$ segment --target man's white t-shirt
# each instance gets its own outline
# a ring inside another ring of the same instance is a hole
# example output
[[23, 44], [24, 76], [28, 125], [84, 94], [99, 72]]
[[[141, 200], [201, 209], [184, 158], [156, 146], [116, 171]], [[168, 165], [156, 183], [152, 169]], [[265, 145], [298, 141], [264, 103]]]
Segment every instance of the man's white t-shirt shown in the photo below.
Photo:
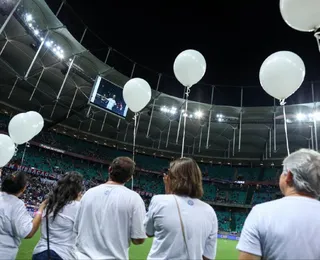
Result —
[[108, 98], [107, 101], [108, 99], [107, 109], [112, 110], [112, 108], [116, 105], [116, 101], [112, 98]]
[[74, 229], [77, 236], [76, 240], [77, 254], [78, 259], [129, 259], [128, 253], [131, 239], [140, 239], [147, 238], [143, 224], [144, 217], [146, 212], [144, 203], [140, 195], [122, 185], [103, 184], [87, 191], [80, 201], [80, 207], [76, 219]]
[[4, 192], [0, 192], [0, 259], [13, 260], [15, 259], [22, 239], [23, 239], [31, 232], [33, 227], [32, 218], [28, 212], [22, 200], [13, 195], [10, 195]]
[[269, 260], [302, 259], [320, 259], [320, 248], [318, 238], [320, 231], [320, 202], [315, 199], [299, 196], [289, 196], [273, 201], [260, 204], [254, 207], [248, 216], [245, 222], [237, 248], [238, 250], [262, 257]]
[[[147, 235], [154, 236], [153, 244], [148, 256], [148, 260], [181, 259], [200, 259], [204, 256], [210, 259], [215, 259], [217, 243], [218, 221], [215, 213], [212, 207], [198, 199], [192, 199], [188, 197], [182, 197], [174, 195], [157, 195], [152, 198], [145, 220], [145, 224]], [[180, 219], [176, 202], [174, 196], [175, 196], [179, 204], [186, 237], [189, 255], [188, 255], [183, 236]]]
[[[73, 228], [76, 215], [80, 204], [77, 200], [71, 203], [64, 206], [57, 215], [53, 222], [53, 213], [50, 213], [49, 218], [49, 232], [50, 250], [54, 251], [63, 259], [74, 259], [75, 237], [75, 233], [73, 232]], [[41, 230], [41, 237], [33, 252], [34, 255], [42, 252], [47, 250], [47, 238], [46, 219], [45, 215], [42, 219]]]

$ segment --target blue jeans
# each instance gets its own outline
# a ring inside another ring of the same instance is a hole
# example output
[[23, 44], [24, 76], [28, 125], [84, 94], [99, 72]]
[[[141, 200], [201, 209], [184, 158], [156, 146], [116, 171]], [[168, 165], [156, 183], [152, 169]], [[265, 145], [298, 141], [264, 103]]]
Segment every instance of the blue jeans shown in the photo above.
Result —
[[[34, 255], [32, 256], [32, 260], [48, 260], [48, 250], [46, 250], [42, 252]], [[63, 260], [57, 253], [52, 250], [50, 250], [50, 260]]]

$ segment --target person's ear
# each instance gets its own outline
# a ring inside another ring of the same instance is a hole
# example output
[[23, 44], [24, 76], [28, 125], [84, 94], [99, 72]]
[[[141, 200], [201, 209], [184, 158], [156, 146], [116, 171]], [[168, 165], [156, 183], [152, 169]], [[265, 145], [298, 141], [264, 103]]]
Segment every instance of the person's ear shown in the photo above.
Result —
[[289, 172], [285, 175], [285, 181], [290, 187], [292, 185], [293, 181], [293, 173], [292, 175], [291, 171], [287, 171]]

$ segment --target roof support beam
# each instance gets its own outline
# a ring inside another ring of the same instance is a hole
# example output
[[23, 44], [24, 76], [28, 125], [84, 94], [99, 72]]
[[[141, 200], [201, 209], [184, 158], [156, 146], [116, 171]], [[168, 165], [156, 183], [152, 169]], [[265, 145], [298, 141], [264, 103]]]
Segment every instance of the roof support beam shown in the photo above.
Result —
[[210, 132], [211, 128], [211, 120], [212, 116], [213, 104], [213, 100], [215, 87], [213, 86], [212, 85], [211, 100], [211, 105], [209, 114], [208, 125], [207, 137], [206, 144], [206, 149], [210, 148], [209, 147]]
[[239, 139], [238, 150], [240, 153], [241, 147], [241, 143], [242, 127], [242, 122], [243, 106], [243, 86], [241, 89], [240, 105], [240, 110], [241, 108], [240, 112], [239, 127]]
[[22, 0], [18, 0], [16, 4], [13, 8], [12, 10], [4, 22], [0, 29], [0, 35], [2, 34], [5, 28], [12, 17], [16, 10], [20, 4]]

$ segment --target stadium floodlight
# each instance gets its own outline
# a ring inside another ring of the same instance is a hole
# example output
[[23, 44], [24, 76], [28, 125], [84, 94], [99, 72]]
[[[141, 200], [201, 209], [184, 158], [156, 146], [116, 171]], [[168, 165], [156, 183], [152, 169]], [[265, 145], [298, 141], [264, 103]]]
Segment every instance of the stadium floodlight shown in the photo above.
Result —
[[221, 118], [221, 120], [224, 116], [221, 114], [217, 114], [216, 116], [217, 118]]
[[315, 112], [313, 115], [313, 117], [316, 121], [320, 121], [320, 112]]
[[32, 15], [30, 13], [26, 13], [25, 16], [26, 23], [27, 22], [31, 22], [33, 19]]
[[196, 111], [194, 114], [196, 118], [201, 119], [203, 115], [203, 112], [199, 110], [200, 111]]
[[37, 36], [38, 36], [40, 32], [38, 31], [40, 30], [36, 29], [32, 32]]
[[53, 41], [46, 41], [45, 45], [48, 47], [51, 47], [53, 45]]
[[162, 106], [160, 109], [160, 111], [164, 113], [168, 113], [174, 115], [177, 113], [177, 108], [173, 107], [169, 108], [165, 106]]
[[296, 119], [299, 121], [304, 121], [306, 119], [306, 115], [302, 113], [298, 113], [296, 116]]

